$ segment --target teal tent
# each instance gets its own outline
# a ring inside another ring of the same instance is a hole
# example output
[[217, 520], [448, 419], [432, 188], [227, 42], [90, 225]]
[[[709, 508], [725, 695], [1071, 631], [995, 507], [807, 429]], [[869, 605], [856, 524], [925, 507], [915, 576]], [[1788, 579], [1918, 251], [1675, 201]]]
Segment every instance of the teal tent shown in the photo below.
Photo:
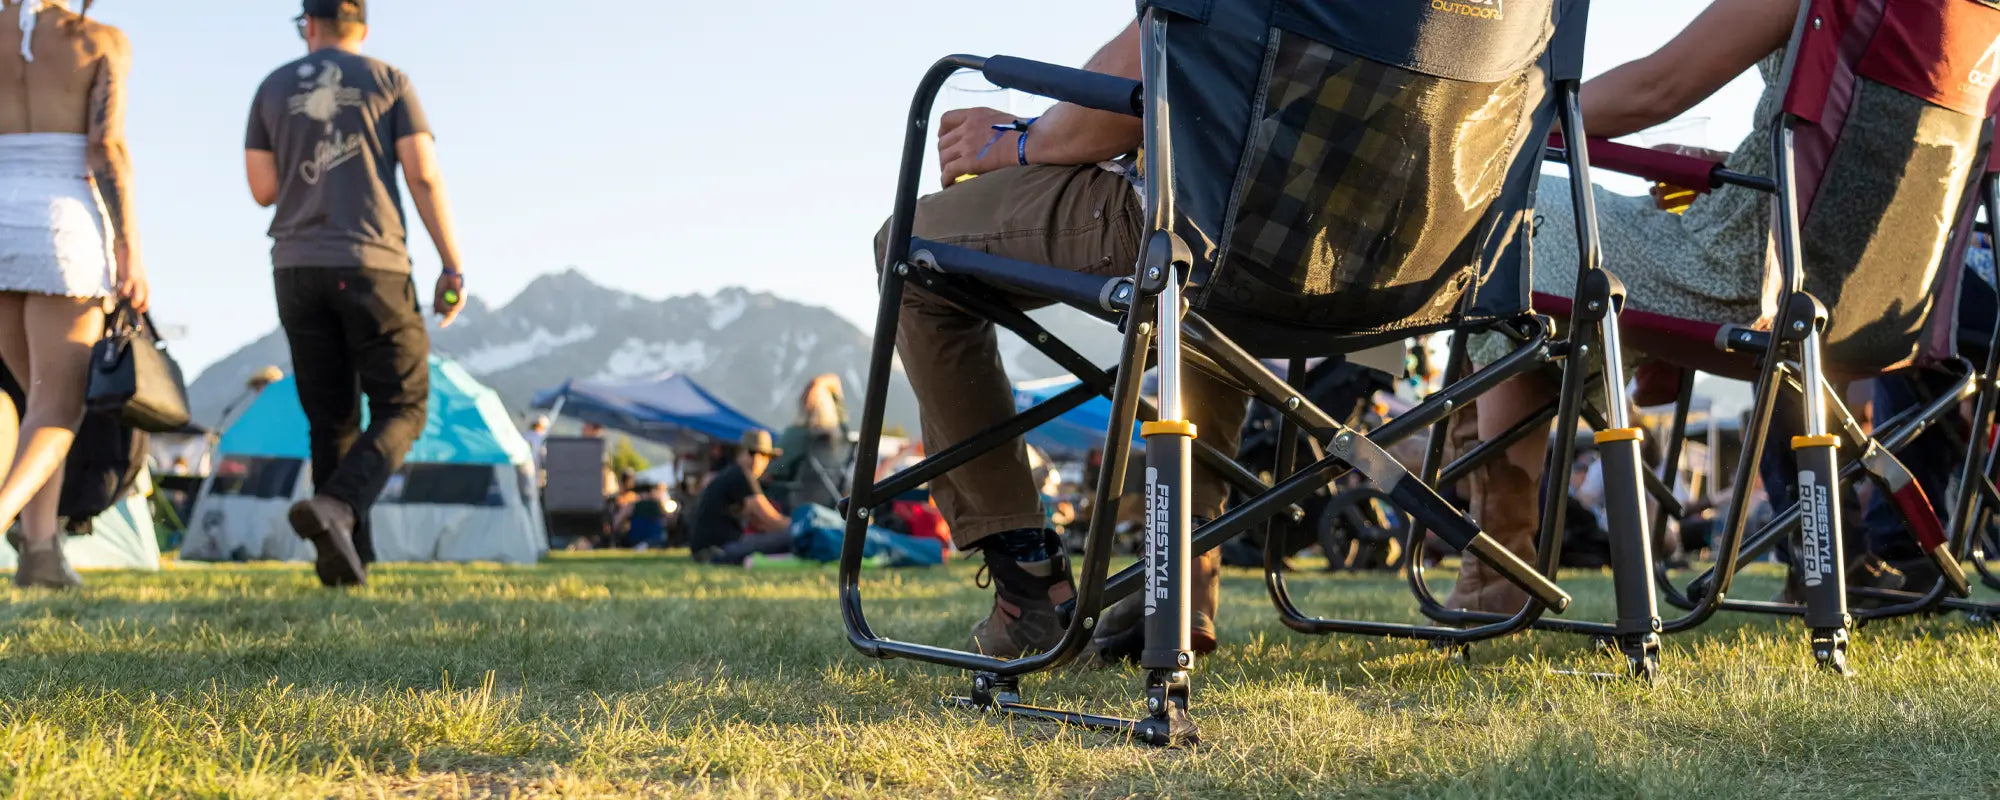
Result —
[[[546, 548], [531, 450], [496, 394], [452, 361], [432, 355], [426, 428], [407, 456], [403, 470], [391, 478], [370, 514], [375, 548], [380, 561], [495, 561], [521, 563], [537, 561]], [[292, 502], [311, 495], [310, 445], [294, 379], [290, 375], [266, 388], [221, 436], [213, 474], [201, 490], [182, 550], [183, 559], [219, 561], [311, 559], [313, 548], [290, 531], [283, 512]]]
[[[532, 461], [528, 444], [518, 433], [497, 394], [480, 383], [456, 363], [433, 355], [430, 359], [431, 391], [425, 431], [405, 459], [410, 462], [432, 464], [520, 464]], [[271, 458], [310, 459], [306, 417], [296, 399], [295, 377], [289, 375], [271, 386], [224, 432], [219, 449], [224, 453]], [[273, 397], [283, 397], [290, 402], [272, 402]], [[367, 418], [364, 402], [364, 426]]]

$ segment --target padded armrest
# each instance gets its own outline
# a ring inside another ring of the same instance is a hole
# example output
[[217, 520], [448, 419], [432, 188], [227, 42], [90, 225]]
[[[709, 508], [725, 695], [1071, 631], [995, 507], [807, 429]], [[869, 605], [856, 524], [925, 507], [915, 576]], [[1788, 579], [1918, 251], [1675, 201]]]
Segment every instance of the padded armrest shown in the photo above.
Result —
[[[1722, 163], [1702, 158], [1632, 146], [1593, 137], [1588, 139], [1591, 167], [1603, 168], [1708, 194], [1722, 183], [1716, 173], [1723, 167]], [[1567, 149], [1561, 133], [1550, 133], [1549, 147], [1558, 150]]]
[[1115, 76], [1008, 56], [996, 55], [985, 60], [983, 72], [987, 80], [998, 86], [1030, 93], [1095, 109], [1133, 116], [1143, 116], [1142, 87], [1140, 82]]

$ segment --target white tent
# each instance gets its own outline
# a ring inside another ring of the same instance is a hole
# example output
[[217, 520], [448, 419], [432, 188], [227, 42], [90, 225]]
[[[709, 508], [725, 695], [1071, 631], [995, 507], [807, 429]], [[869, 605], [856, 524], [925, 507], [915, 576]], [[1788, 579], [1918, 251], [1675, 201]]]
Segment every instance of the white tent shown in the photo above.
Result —
[[[424, 434], [412, 448], [401, 471], [392, 477], [369, 517], [378, 562], [483, 561], [530, 564], [545, 554], [547, 538], [537, 499], [530, 449], [495, 394], [449, 360], [432, 357], [429, 411]], [[228, 429], [217, 448], [215, 469], [196, 501], [180, 557], [196, 561], [311, 560], [314, 549], [291, 531], [284, 512], [293, 502], [311, 495], [307, 426], [291, 377], [271, 385]]]
[[[160, 565], [160, 554], [157, 537], [146, 495], [136, 490], [93, 520], [91, 534], [67, 537], [62, 547], [72, 566], [81, 569], [123, 569], [157, 571]], [[17, 563], [16, 553], [11, 546], [0, 544], [0, 571], [12, 571]]]

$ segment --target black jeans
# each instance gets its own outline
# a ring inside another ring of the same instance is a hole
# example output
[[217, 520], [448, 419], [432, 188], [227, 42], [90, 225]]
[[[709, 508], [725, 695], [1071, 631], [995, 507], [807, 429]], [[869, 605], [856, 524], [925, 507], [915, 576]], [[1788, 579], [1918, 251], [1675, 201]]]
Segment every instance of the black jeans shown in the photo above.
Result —
[[[428, 336], [408, 273], [356, 268], [286, 268], [275, 270], [275, 286], [280, 321], [289, 342], [299, 398], [310, 429], [313, 485], [318, 493], [341, 500], [354, 509], [357, 520], [354, 543], [364, 561], [373, 562], [374, 553], [367, 523], [370, 508], [425, 426], [429, 391]], [[362, 429], [362, 395], [368, 399], [368, 427]]]

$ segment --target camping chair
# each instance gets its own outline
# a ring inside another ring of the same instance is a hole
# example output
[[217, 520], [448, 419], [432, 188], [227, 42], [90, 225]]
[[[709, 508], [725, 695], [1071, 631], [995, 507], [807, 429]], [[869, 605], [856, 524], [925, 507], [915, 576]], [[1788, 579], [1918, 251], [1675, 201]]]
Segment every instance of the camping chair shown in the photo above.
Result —
[[[1544, 573], [1503, 548], [1383, 449], [1464, 409], [1468, 400], [1516, 375], [1565, 360], [1571, 349], [1616, 342], [1619, 288], [1589, 260], [1582, 266], [1592, 319], [1571, 342], [1555, 341], [1549, 323], [1528, 308], [1526, 225], [1548, 131], [1558, 109], [1576, 127], [1585, 0], [1514, 0], [1504, 10], [1475, 0], [1383, 5], [1377, 0], [1149, 0], [1143, 3], [1143, 83], [1006, 57], [948, 56], [926, 74], [912, 107], [885, 260], [857, 461], [875, 463], [902, 294], [911, 283], [1013, 331], [1080, 379], [1078, 386], [879, 483], [856, 471], [840, 573], [843, 617], [852, 645], [870, 657], [914, 659], [975, 672], [972, 696], [951, 700], [965, 707], [1118, 731], [1158, 745], [1189, 742], [1189, 559], [1271, 519], [1349, 472], [1358, 471], [1454, 548], [1482, 560], [1534, 599], [1511, 619], [1469, 628], [1305, 620], [1324, 629], [1463, 643], [1517, 631], [1571, 598]], [[876, 634], [865, 617], [858, 578], [869, 508], [999, 446], [1099, 394], [1109, 394], [1113, 411], [1104, 450], [1107, 465], [1125, 462], [1134, 420], [1145, 418], [1149, 509], [1144, 561], [1107, 578], [1117, 469], [1103, 471], [1065, 635], [1050, 651], [1015, 660], [893, 640]], [[981, 70], [992, 83], [1145, 119], [1146, 176], [1141, 257], [1131, 278], [1097, 278], [911, 238], [932, 97], [957, 69]], [[1511, 353], [1365, 436], [1336, 421], [1256, 360], [1337, 355], [1446, 329], [1504, 331], [1518, 343]], [[1020, 703], [1018, 677], [1068, 662], [1083, 650], [1103, 604], [1144, 590], [1148, 717], [1129, 721]], [[1234, 380], [1309, 436], [1315, 461], [1268, 486], [1224, 454], [1202, 444], [1180, 413], [1181, 370], [1190, 362]], [[1052, 299], [1122, 325], [1125, 344], [1110, 372], [1082, 358], [988, 288]], [[1195, 458], [1255, 496], [1192, 532], [1184, 491]], [[1558, 419], [1575, 426], [1586, 372], [1566, 369]], [[1612, 447], [1632, 478], [1619, 502], [1638, 509], [1637, 447]], [[1558, 499], [1543, 525], [1544, 562], [1555, 557], [1562, 505]], [[1159, 370], [1159, 406], [1142, 403], [1137, 389], [1150, 362]], [[1573, 199], [1590, 219], [1590, 192], [1581, 187]], [[1590, 226], [1581, 226], [1584, 253], [1596, 252]], [[1622, 399], [1623, 384], [1608, 380], [1606, 391]]]
[[[1626, 314], [1625, 344], [1677, 367], [1677, 410], [1662, 474], [1647, 482], [1667, 515], [1676, 507], [1667, 488], [1685, 430], [1696, 371], [1754, 381], [1758, 388], [1715, 567], [1681, 591], [1662, 580], [1668, 599], [1689, 613], [1662, 625], [1666, 633], [1691, 629], [1723, 609], [1804, 616], [1817, 663], [1845, 675], [1848, 630], [1855, 622], [1940, 607], [1946, 592], [1963, 599], [1969, 590], [1958, 560], [1967, 551], [1971, 495], [1960, 491], [1949, 514], [1949, 532], [1895, 453], [1929, 425], [1941, 422], [1975, 392], [1980, 393], [1979, 431], [1991, 424], [1993, 361], [1981, 373], [1954, 351], [1955, 298], [1978, 188], [1991, 192], [1992, 179], [1974, 177], [1976, 158], [1914, 164], [1901, 190], [1878, 198], [1871, 218], [1815, 216], [1816, 201], [1834, 190], [1826, 178], [1852, 116], [1879, 112], [1857, 104], [1857, 83], [1867, 80], [1922, 98], [1956, 123], [1962, 141], [1938, 142], [1974, 154], [1989, 135], [1991, 73], [1980, 87], [1943, 85], [1987, 67], [1981, 54], [2000, 39], [2000, 7], [1983, 0], [1806, 0], [1790, 43], [1782, 117], [1772, 143], [1778, 169], [1771, 177], [1737, 174], [1712, 161], [1600, 142], [1588, 143], [1597, 165], [1703, 191], [1730, 183], [1775, 195], [1780, 305], [1773, 325], [1727, 324], [1636, 312]], [[1864, 475], [1891, 497], [1943, 577], [1925, 593], [1888, 593], [1892, 606], [1849, 611], [1841, 537], [1840, 487]], [[1879, 424], [1871, 437], [1843, 407], [1838, 386], [1914, 364], [1946, 370], [1958, 378], [1954, 390], [1921, 408]], [[1792, 439], [1802, 500], [1745, 542], [1744, 528], [1763, 446], [1779, 402], [1802, 402], [1804, 433]], [[1727, 597], [1735, 572], [1801, 524], [1805, 604], [1747, 602]], [[1869, 250], [1807, 263], [1804, 236], [1825, 225], [1881, 225]], [[1441, 609], [1419, 583], [1427, 614], [1445, 620], [1478, 621], [1485, 616]], [[1956, 214], [1959, 230], [1923, 237], [1922, 222]], [[1561, 317], [1575, 309], [1561, 298], [1537, 297], [1537, 307]], [[1969, 458], [1959, 479], [1962, 486], [1977, 475]], [[1962, 170], [1964, 181], [1939, 181]], [[1779, 396], [1788, 387], [1803, 399]]]
[[605, 441], [597, 437], [550, 436], [545, 439], [542, 467], [545, 479], [541, 503], [552, 547], [562, 547], [579, 540], [590, 540], [594, 543], [605, 535]]

